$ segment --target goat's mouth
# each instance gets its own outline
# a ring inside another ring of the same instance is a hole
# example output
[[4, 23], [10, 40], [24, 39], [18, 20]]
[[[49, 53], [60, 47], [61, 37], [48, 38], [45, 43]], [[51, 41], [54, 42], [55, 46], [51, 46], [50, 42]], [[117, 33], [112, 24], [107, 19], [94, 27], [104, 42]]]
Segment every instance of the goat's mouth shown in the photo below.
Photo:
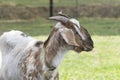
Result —
[[91, 51], [92, 51], [94, 47], [92, 46], [86, 46], [85, 48], [84, 46], [84, 51], [88, 51], [86, 52]]
[[73, 48], [75, 52], [79, 53], [85, 50], [83, 49], [85, 48], [79, 47], [75, 47]]
[[85, 46], [84, 51], [87, 51], [88, 52], [93, 50], [93, 47], [86, 47]]
[[88, 51], [86, 52], [92, 51], [94, 47], [83, 47], [85, 48], [79, 47], [75, 47], [73, 48], [75, 52], [79, 53], [83, 51]]

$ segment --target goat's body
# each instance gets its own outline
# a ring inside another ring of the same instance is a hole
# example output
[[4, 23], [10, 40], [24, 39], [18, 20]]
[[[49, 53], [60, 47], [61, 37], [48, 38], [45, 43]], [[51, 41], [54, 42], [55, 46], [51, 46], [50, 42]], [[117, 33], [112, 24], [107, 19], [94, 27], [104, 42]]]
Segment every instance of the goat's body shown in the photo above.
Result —
[[81, 26], [80, 25], [78, 21], [74, 19], [69, 19], [64, 16], [57, 16], [49, 18], [55, 20], [59, 21], [61, 22], [56, 24], [56, 25], [50, 34], [47, 40], [44, 42], [39, 41], [31, 37], [25, 35], [23, 32], [19, 31], [12, 31], [4, 33], [0, 38], [0, 47], [2, 54], [2, 65], [1, 74], [2, 80], [59, 80], [58, 71], [57, 69], [62, 59], [67, 52], [69, 50], [73, 50], [77, 52], [86, 51], [91, 51], [93, 48], [93, 42], [89, 34], [86, 29], [85, 29]]
[[[17, 49], [14, 53], [13, 51], [8, 54], [5, 56], [3, 56], [2, 66], [1, 71], [2, 69], [1, 73], [2, 72], [1, 76], [3, 79], [4, 80], [46, 80], [44, 76], [44, 71], [47, 71], [47, 67], [45, 65], [44, 60], [44, 56], [45, 52], [44, 54], [43, 44], [42, 44], [38, 47], [35, 46], [35, 44], [37, 41], [38, 40], [35, 40], [28, 42], [28, 46], [27, 46], [24, 48], [21, 47], [21, 49], [20, 47], [18, 51]], [[48, 71], [46, 74], [48, 74], [47, 77], [50, 77], [52, 75], [56, 75], [54, 76], [55, 78], [58, 73], [58, 71], [56, 74], [57, 68], [54, 73], [54, 71], [49, 74]], [[51, 77], [51, 80], [55, 80], [57, 79], [52, 79]]]
[[[51, 56], [47, 54], [45, 50], [46, 50], [43, 43], [37, 44], [37, 43], [41, 42], [31, 37], [27, 37], [27, 40], [26, 38], [22, 38], [21, 42], [18, 44], [16, 44], [16, 43], [17, 42], [18, 43], [19, 41], [18, 39], [17, 41], [15, 42], [16, 45], [14, 47], [13, 49], [9, 49], [9, 50], [9, 52], [7, 51], [8, 49], [5, 48], [7, 48], [6, 43], [7, 40], [4, 40], [9, 37], [3, 34], [2, 38], [1, 36], [0, 38], [0, 42], [1, 40], [0, 46], [2, 53], [2, 61], [1, 72], [1, 76], [2, 80], [48, 80], [46, 79], [51, 80], [58, 80], [58, 72], [57, 67], [55, 70], [51, 71], [48, 70], [48, 68], [45, 63], [45, 54], [49, 57]], [[61, 55], [56, 55], [54, 59], [53, 57], [53, 64], [58, 65], [63, 56]], [[14, 37], [11, 41], [13, 41], [13, 44], [14, 42], [13, 40], [16, 40]], [[60, 51], [57, 52], [59, 53], [61, 52], [61, 48]], [[8, 40], [7, 46], [8, 44], [9, 43], [10, 43]], [[20, 36], [19, 34], [18, 36]], [[50, 48], [52, 48], [51, 46]]]
[[1, 47], [5, 47], [4, 48], [2, 51], [2, 60], [1, 73], [1, 77], [5, 80], [21, 80], [21, 78], [23, 74], [24, 73], [21, 73], [22, 68], [21, 70], [20, 66], [22, 65], [19, 65], [19, 64], [23, 58], [24, 56], [29, 55], [29, 52], [28, 52], [32, 46], [33, 45], [27, 45], [30, 44], [35, 44], [32, 42], [36, 42], [37, 40], [30, 38], [31, 39], [21, 40], [20, 44], [16, 45], [13, 49], [8, 52], [6, 51], [8, 50], [4, 51], [4, 50], [7, 46], [0, 45]]

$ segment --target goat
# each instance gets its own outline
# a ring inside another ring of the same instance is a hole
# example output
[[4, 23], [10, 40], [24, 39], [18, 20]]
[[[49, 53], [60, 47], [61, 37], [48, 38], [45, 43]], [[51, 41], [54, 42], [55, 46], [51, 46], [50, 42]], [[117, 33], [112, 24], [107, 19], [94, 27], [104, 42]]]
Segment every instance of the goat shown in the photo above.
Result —
[[58, 21], [58, 22], [53, 29], [50, 34], [48, 38], [45, 42], [38, 41], [38, 40], [26, 35], [26, 34], [20, 31], [15, 31], [5, 32], [0, 38], [0, 47], [2, 54], [2, 65], [1, 74], [2, 80], [59, 80], [59, 76], [58, 69], [57, 69], [64, 56], [67, 52], [67, 51], [71, 50], [75, 51], [79, 53], [83, 51], [91, 51], [93, 48], [93, 42], [87, 30], [81, 26], [77, 20], [73, 18], [69, 18], [63, 15], [57, 15], [59, 16], [55, 16], [48, 18], [51, 20], [53, 20]]

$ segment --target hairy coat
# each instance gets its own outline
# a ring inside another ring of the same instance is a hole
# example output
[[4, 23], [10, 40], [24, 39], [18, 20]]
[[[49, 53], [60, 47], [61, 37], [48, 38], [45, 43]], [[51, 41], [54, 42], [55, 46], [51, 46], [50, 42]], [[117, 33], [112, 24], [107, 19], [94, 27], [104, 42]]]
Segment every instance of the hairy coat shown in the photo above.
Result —
[[3, 79], [1, 80], [59, 80], [59, 76], [58, 69], [57, 69], [62, 59], [67, 52], [69, 50], [73, 50], [77, 52], [87, 51], [91, 51], [93, 48], [93, 42], [87, 30], [81, 26], [77, 20], [75, 19], [70, 18], [70, 19], [63, 15], [59, 15], [59, 16], [50, 17], [51, 20], [54, 20], [59, 21], [55, 26], [49, 36], [47, 40], [44, 42], [39, 41], [31, 37], [20, 31], [13, 31], [5, 32], [0, 38], [0, 47], [2, 54], [2, 63], [1, 76]]

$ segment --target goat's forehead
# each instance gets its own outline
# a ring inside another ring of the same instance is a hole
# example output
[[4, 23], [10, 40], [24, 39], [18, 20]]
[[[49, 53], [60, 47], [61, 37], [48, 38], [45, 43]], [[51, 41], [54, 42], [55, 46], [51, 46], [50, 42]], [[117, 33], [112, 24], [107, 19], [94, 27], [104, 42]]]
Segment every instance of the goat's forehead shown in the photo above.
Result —
[[[75, 24], [80, 28], [80, 24], [79, 21], [73, 18], [71, 18], [70, 21]], [[58, 22], [55, 26], [55, 28], [63, 28], [65, 26], [60, 23], [62, 22]]]
[[73, 18], [69, 20], [71, 21], [71, 22], [75, 24], [80, 28], [80, 24], [79, 21]]

